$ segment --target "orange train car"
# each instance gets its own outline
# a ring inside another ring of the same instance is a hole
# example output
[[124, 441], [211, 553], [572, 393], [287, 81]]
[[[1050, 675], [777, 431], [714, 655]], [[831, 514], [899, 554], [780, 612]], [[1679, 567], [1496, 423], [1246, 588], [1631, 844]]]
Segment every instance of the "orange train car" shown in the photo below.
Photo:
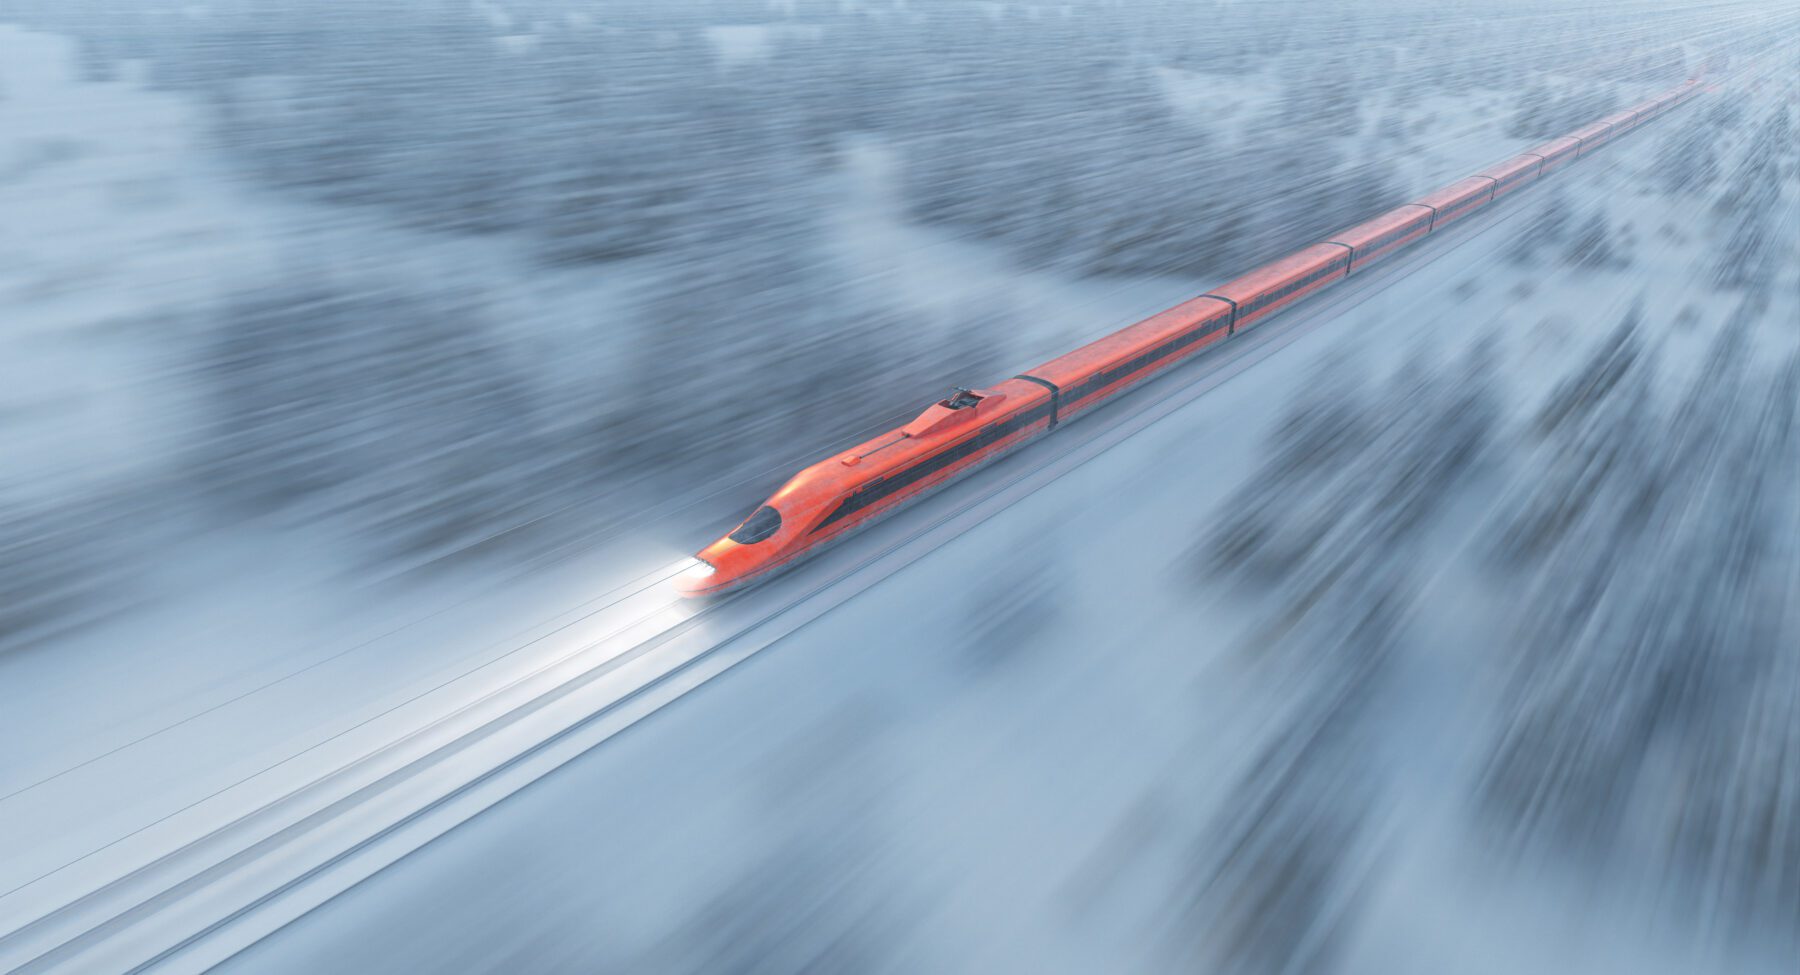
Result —
[[1266, 318], [1309, 295], [1347, 276], [1350, 259], [1350, 247], [1342, 244], [1319, 243], [1243, 275], [1209, 292], [1207, 296], [1221, 299], [1233, 305], [1233, 332]]
[[1472, 176], [1451, 184], [1414, 202], [1433, 209], [1432, 231], [1436, 232], [1451, 223], [1469, 215], [1488, 203], [1493, 198], [1496, 181], [1492, 177]]
[[1540, 177], [1576, 159], [1581, 145], [1580, 140], [1565, 135], [1528, 149], [1526, 154], [1540, 156], [1543, 160], [1543, 165], [1540, 170]]
[[1630, 131], [1637, 126], [1637, 112], [1628, 109], [1605, 117], [1600, 121], [1611, 126], [1611, 136], [1615, 138]]
[[1577, 155], [1584, 157], [1609, 142], [1611, 126], [1604, 122], [1596, 122], [1570, 133], [1571, 135], [1582, 143]]
[[1631, 107], [1640, 125], [1652, 120], [1660, 115], [1665, 109], [1665, 103], [1658, 99], [1648, 99]]
[[851, 534], [912, 501], [1053, 430], [1057, 426], [1307, 296], [1371, 265], [1498, 198], [1551, 172], [1694, 96], [1701, 82], [1692, 80], [1648, 102], [1533, 148], [1406, 205], [1391, 210], [1171, 308], [988, 389], [954, 391], [910, 423], [800, 471], [729, 534], [701, 550], [675, 583], [684, 596], [708, 596], [750, 585]]
[[1037, 383], [1050, 390], [1055, 400], [1058, 422], [1080, 414], [1171, 365], [1227, 337], [1233, 331], [1232, 304], [1212, 296], [1201, 296], [1190, 300], [1041, 365], [1016, 378]]
[[1353, 274], [1429, 233], [1433, 212], [1430, 207], [1409, 203], [1340, 232], [1326, 242], [1348, 248], [1348, 272]]
[[1529, 153], [1519, 155], [1483, 170], [1477, 174], [1478, 178], [1493, 180], [1493, 192], [1491, 198], [1495, 199], [1522, 188], [1537, 178], [1544, 164], [1543, 157]]

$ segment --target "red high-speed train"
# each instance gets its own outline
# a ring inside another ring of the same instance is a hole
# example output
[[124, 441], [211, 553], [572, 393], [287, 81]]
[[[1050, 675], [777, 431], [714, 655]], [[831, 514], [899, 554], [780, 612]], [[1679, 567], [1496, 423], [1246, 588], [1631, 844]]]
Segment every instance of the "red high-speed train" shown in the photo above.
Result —
[[1383, 261], [1401, 249], [1585, 155], [1693, 97], [1701, 82], [1693, 80], [1562, 137], [1549, 141], [1253, 271], [1197, 297], [988, 388], [956, 391], [908, 424], [800, 471], [734, 530], [698, 553], [692, 566], [678, 576], [675, 587], [685, 596], [702, 596], [725, 592], [760, 580], [1053, 429], [1136, 384], [1261, 321], [1309, 295]]

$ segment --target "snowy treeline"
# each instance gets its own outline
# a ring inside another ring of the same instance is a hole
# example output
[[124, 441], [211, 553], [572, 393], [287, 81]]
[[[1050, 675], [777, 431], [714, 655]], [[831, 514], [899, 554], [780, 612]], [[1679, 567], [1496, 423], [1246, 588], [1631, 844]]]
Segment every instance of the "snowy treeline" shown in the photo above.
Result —
[[1631, 267], [1636, 241], [1631, 222], [1614, 217], [1607, 202], [1603, 200], [1584, 206], [1575, 205], [1561, 187], [1556, 187], [1536, 207], [1527, 229], [1517, 235], [1508, 251], [1508, 257], [1515, 264], [1536, 268], [1569, 267], [1588, 270], [1623, 270]]
[[202, 373], [212, 399], [212, 426], [202, 448], [204, 477], [218, 492], [252, 509], [296, 505], [302, 519], [346, 516], [358, 533], [400, 553], [430, 552], [449, 541], [470, 542], [531, 517], [533, 496], [517, 487], [520, 478], [558, 479], [580, 464], [557, 446], [558, 441], [589, 442], [549, 420], [529, 377], [503, 346], [478, 294], [444, 289], [408, 289], [389, 295], [358, 281], [307, 281], [297, 278], [284, 287], [241, 296], [227, 307], [228, 327], [220, 329]]
[[[1475, 85], [1504, 89], [1537, 71], [1582, 67], [1593, 83], [1675, 79], [1685, 66], [1675, 48], [1570, 41], [1581, 16], [1534, 18], [1534, 38], [1463, 37], [1454, 60], [1433, 56], [1443, 25], [1415, 9], [1340, 11], [1237, 5], [1197, 13], [1186, 4], [1030, 6], [948, 4], [906, 16], [818, 4], [775, 10], [757, 3], [610, 4], [602, 20], [569, 16], [578, 6], [554, 3], [439, 5], [389, 2], [345, 10], [293, 2], [213, 4], [202, 18], [157, 18], [153, 4], [127, 19], [82, 24], [96, 64], [124, 56], [149, 58], [158, 82], [206, 92], [221, 109], [220, 137], [272, 181], [330, 201], [380, 205], [407, 222], [439, 229], [525, 233], [548, 261], [602, 261], [700, 246], [719, 236], [718, 215], [746, 207], [810, 209], [809, 193], [846, 133], [877, 133], [904, 149], [907, 199], [917, 218], [1009, 244], [1022, 261], [1083, 272], [1211, 270], [1299, 243], [1397, 198], [1391, 163], [1355, 137], [1374, 123], [1364, 104]], [[1171, 71], [1230, 100], [1234, 74], [1267, 73], [1281, 92], [1263, 116], [1229, 120], [1175, 111], [1163, 95]], [[1597, 117], [1614, 103], [1607, 90], [1590, 88], [1519, 116], [1548, 133]], [[739, 17], [759, 32], [756, 56], [721, 56], [713, 26]], [[1353, 58], [1343, 52], [1379, 37], [1377, 57]], [[1541, 85], [1527, 104], [1551, 98]]]
[[[1192, 887], [1176, 891], [1181, 949], [1234, 972], [1321, 968], [1359, 907], [1358, 889], [1387, 868], [1374, 823], [1393, 822], [1408, 768], [1438, 746], [1427, 737], [1472, 738], [1472, 836], [1497, 837], [1509, 863], [1520, 850], [1547, 856], [1630, 905], [1637, 889], [1657, 892], [1661, 909], [1729, 937], [1790, 952], [1800, 939], [1800, 680], [1800, 504], [1800, 356], [1763, 360], [1754, 351], [1760, 308], [1744, 301], [1692, 371], [1658, 365], [1672, 315], [1631, 310], [1519, 423], [1500, 422], [1500, 359], [1483, 343], [1458, 367], [1417, 357], [1384, 384], [1371, 383], [1357, 361], [1327, 360], [1272, 431], [1263, 462], [1212, 519], [1196, 553], [1200, 566], [1263, 605], [1242, 647], [1268, 694], [1271, 733], [1194, 842]], [[1419, 698], [1419, 673], [1467, 673], [1463, 700]], [[1488, 595], [1469, 602], [1443, 575], [1479, 580]], [[1473, 628], [1485, 600], [1500, 608], [1503, 629]], [[1430, 643], [1413, 640], [1418, 617], [1438, 619]]]
[[1792, 169], [1795, 150], [1788, 106], [1776, 105], [1756, 122], [1746, 144], [1727, 173], [1726, 188], [1716, 199], [1712, 212], [1726, 232], [1725, 244], [1718, 254], [1713, 276], [1719, 286], [1746, 289], [1753, 293], [1768, 289], [1778, 271], [1791, 265], [1792, 256], [1800, 245], [1791, 221], [1793, 210], [1782, 205], [1783, 185]]
[[1502, 393], [1494, 387], [1493, 346], [1479, 342], [1453, 364], [1418, 355], [1385, 383], [1371, 383], [1356, 362], [1327, 360], [1275, 427], [1264, 460], [1223, 507], [1196, 554], [1203, 569], [1265, 594], [1269, 603], [1243, 644], [1275, 709], [1271, 733], [1239, 779], [1229, 784], [1224, 811], [1200, 824], [1192, 842], [1192, 880], [1177, 892], [1177, 952], [1211, 970], [1244, 972], [1328, 970], [1362, 905], [1361, 889], [1384, 855], [1379, 838], [1394, 798], [1385, 757], [1394, 726], [1415, 720], [1393, 712], [1418, 707], [1393, 700], [1395, 672], [1409, 651], [1409, 626], [1426, 580], [1415, 553], [1479, 471], [1494, 435]]
[[113, 614], [139, 597], [132, 587], [132, 562], [120, 558], [119, 536], [123, 533], [143, 534], [142, 521], [153, 521], [162, 512], [143, 503], [143, 498], [126, 491], [44, 500], [0, 495], [0, 649], [52, 639], [72, 628]]
[[1327, 363], [1302, 399], [1293, 405], [1272, 436], [1267, 459], [1223, 509], [1223, 517], [1203, 550], [1205, 561], [1217, 571], [1281, 582], [1298, 593], [1294, 601], [1303, 606], [1342, 577], [1359, 575], [1358, 560], [1386, 558], [1382, 553], [1404, 541], [1450, 494], [1489, 441], [1500, 405], [1492, 386], [1491, 344], [1478, 343], [1455, 368], [1447, 369], [1425, 360], [1413, 360], [1385, 394], [1371, 392], [1352, 364]]
[[1527, 838], [1613, 871], [1664, 875], [1708, 921], [1771, 925], [1786, 938], [1800, 937], [1800, 783], [1793, 758], [1800, 747], [1800, 672], [1792, 649], [1800, 643], [1794, 596], [1800, 575], [1800, 423], [1800, 360], [1760, 363], [1750, 349], [1749, 317], [1740, 310], [1681, 389], [1669, 387], [1635, 320], [1629, 320], [1565, 383], [1540, 417], [1535, 462], [1496, 521], [1500, 550], [1527, 606], [1509, 643], [1516, 664], [1514, 682], [1482, 792], [1491, 811]]
[[[1407, 819], [1388, 811], [1407, 785], [1370, 755], [1420, 760], [1420, 729], [1465, 742], [1472, 759], [1459, 789], [1473, 845], [1498, 848], [1497, 866], [1553, 864], [1602, 911], [1648, 909], [1657, 924], [1730, 952], [1791, 954], [1800, 941], [1800, 667], [1792, 648], [1800, 644], [1800, 363], [1774, 285], [1791, 272], [1795, 237], [1774, 229], [1792, 216], [1790, 111], [1778, 102], [1726, 95], [1659, 139], [1636, 198], [1658, 191], [1693, 222], [1641, 241], [1633, 228], [1658, 207], [1559, 187], [1543, 195], [1508, 251], [1535, 279], [1531, 293], [1553, 295], [1570, 286], [1628, 295], [1611, 276], [1666, 262], [1667, 250], [1699, 245], [1684, 275], [1697, 302], [1638, 301], [1593, 343], [1557, 351], [1560, 378], [1529, 412], [1503, 406], [1469, 414], [1457, 398], [1502, 392], [1508, 356], [1475, 357], [1462, 375], [1424, 361], [1402, 371], [1440, 379], [1381, 389], [1355, 361], [1326, 361], [1272, 431], [1263, 463], [1219, 511], [1196, 553], [1200, 564], [1266, 604], [1246, 642], [1280, 711], [1269, 740], [1232, 793], [1258, 805], [1208, 820], [1208, 834], [1230, 838], [1232, 859], [1198, 859], [1206, 912], [1187, 915], [1218, 960], [1249, 970], [1317, 967], [1359, 908], [1358, 887], [1390, 867], [1369, 823]], [[1470, 694], [1449, 706], [1393, 690], [1460, 644]], [[1278, 928], [1229, 907], [1241, 901], [1282, 905]], [[1410, 645], [1415, 619], [1433, 620], [1435, 647]], [[1465, 454], [1458, 430], [1479, 432], [1480, 454]], [[1438, 515], [1451, 506], [1476, 515], [1451, 524]], [[1701, 320], [1719, 322], [1711, 338], [1692, 334]], [[1532, 301], [1502, 319], [1540, 314]], [[1492, 464], [1441, 463], [1484, 455]], [[1319, 953], [1295, 958], [1280, 945]]]
[[1507, 134], [1521, 138], [1544, 139], [1561, 136], [1591, 123], [1615, 111], [1620, 107], [1616, 98], [1604, 89], [1593, 88], [1559, 91], [1547, 86], [1535, 86], [1521, 95], [1507, 127]]

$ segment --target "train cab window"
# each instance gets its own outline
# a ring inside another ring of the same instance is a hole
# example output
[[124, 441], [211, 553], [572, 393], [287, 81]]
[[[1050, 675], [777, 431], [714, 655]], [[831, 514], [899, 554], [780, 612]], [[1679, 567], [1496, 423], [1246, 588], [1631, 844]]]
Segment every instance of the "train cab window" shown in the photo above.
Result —
[[780, 529], [782, 522], [780, 513], [772, 507], [766, 505], [759, 508], [737, 528], [727, 536], [730, 540], [745, 545], [756, 544], [772, 536]]

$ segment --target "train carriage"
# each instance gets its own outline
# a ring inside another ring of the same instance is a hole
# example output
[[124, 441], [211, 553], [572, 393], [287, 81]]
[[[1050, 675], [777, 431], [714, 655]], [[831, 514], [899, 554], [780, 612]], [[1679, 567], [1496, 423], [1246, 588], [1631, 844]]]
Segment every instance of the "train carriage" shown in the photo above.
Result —
[[1225, 300], [1234, 307], [1234, 330], [1240, 330], [1345, 277], [1348, 272], [1351, 248], [1343, 244], [1319, 243], [1259, 268], [1209, 292], [1207, 296]]
[[1578, 139], [1581, 144], [1577, 155], [1585, 156], [1606, 144], [1611, 138], [1612, 124], [1605, 122], [1596, 122], [1571, 133], [1571, 137]]
[[1340, 232], [1325, 242], [1348, 248], [1348, 272], [1355, 273], [1379, 261], [1395, 251], [1429, 233], [1433, 214], [1431, 208], [1417, 204], [1405, 204]]
[[1540, 146], [1533, 146], [1525, 151], [1525, 155], [1544, 158], [1544, 166], [1536, 172], [1541, 176], [1572, 162], [1580, 155], [1580, 140], [1565, 135], [1559, 139], [1553, 139]]
[[1201, 296], [1190, 300], [1034, 368], [1019, 378], [1052, 388], [1057, 399], [1059, 419], [1078, 414], [1231, 334], [1233, 312], [1230, 303], [1215, 297]]
[[1477, 178], [1493, 179], [1493, 199], [1522, 188], [1537, 178], [1545, 162], [1543, 157], [1533, 154], [1521, 154], [1478, 172]]
[[1577, 158], [1579, 153], [1580, 141], [1572, 137], [1564, 136], [1527, 149], [1526, 154], [1538, 156], [1543, 159], [1543, 165], [1540, 170], [1539, 178]]
[[1440, 230], [1449, 224], [1474, 212], [1493, 198], [1496, 181], [1489, 177], [1473, 176], [1453, 183], [1438, 191], [1414, 201], [1420, 205], [1430, 207], [1434, 212], [1432, 223], [1433, 232]]
[[1636, 127], [1638, 119], [1637, 112], [1628, 109], [1608, 116], [1599, 121], [1612, 126], [1611, 133], [1613, 138], [1628, 132]]

